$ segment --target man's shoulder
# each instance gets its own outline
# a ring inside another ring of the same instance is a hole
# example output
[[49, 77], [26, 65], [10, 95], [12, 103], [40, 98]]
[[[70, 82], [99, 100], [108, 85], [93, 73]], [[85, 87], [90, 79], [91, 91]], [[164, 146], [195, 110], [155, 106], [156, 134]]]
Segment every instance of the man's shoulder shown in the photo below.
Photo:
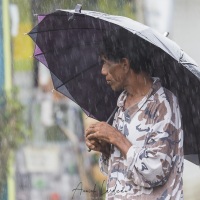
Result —
[[176, 91], [173, 91], [168, 89], [162, 85], [162, 80], [161, 82], [160, 78], [156, 77], [152, 77], [153, 81], [153, 83], [152, 90], [153, 88], [152, 94], [153, 96], [157, 96], [164, 101], [166, 100], [170, 103], [172, 103], [171, 99], [172, 100], [175, 100], [177, 103]]
[[171, 91], [164, 87], [161, 87], [154, 95], [154, 100], [156, 95], [157, 96], [157, 100], [153, 102], [156, 104], [156, 109], [160, 114], [164, 116], [164, 115], [169, 117], [170, 116], [176, 116], [173, 114], [178, 113], [179, 113], [179, 105], [178, 100], [175, 94]]
[[160, 89], [153, 95], [158, 95], [158, 99], [159, 98], [161, 102], [165, 102], [171, 105], [176, 104], [178, 104], [178, 100], [176, 96], [173, 92], [166, 88], [161, 86]]

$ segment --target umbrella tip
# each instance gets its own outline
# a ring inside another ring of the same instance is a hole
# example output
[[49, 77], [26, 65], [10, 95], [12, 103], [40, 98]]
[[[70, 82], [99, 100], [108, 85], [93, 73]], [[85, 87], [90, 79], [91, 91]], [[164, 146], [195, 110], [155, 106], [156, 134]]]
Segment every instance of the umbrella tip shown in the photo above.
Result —
[[28, 35], [28, 33], [24, 33], [24, 35]]
[[81, 13], [82, 5], [81, 4], [77, 4], [75, 7], [75, 12]]
[[166, 37], [168, 37], [169, 33], [170, 32], [165, 32], [163, 35]]

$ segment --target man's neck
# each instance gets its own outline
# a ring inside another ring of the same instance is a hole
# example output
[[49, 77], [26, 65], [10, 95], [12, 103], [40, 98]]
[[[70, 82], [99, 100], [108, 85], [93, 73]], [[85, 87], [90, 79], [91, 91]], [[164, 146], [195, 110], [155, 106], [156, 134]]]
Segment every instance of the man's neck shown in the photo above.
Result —
[[139, 73], [141, 74], [133, 74], [132, 78], [130, 75], [127, 86], [124, 88], [127, 92], [127, 94], [129, 98], [133, 98], [142, 97], [146, 95], [149, 91], [152, 86], [153, 81], [152, 78], [143, 73]]

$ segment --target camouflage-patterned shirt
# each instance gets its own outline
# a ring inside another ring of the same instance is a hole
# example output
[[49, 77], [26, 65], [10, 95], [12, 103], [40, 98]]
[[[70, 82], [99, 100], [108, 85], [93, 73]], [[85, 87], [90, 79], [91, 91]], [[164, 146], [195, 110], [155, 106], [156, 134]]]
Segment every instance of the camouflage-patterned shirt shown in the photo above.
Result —
[[114, 117], [113, 126], [121, 132], [132, 144], [127, 153], [126, 159], [114, 145], [109, 159], [102, 155], [100, 157], [100, 168], [102, 172], [108, 176], [106, 196], [106, 199], [113, 200], [183, 200], [183, 192], [182, 187], [183, 183], [182, 179], [183, 169], [183, 134], [181, 122], [181, 116], [177, 99], [173, 93], [162, 87], [159, 79], [154, 77], [154, 83], [149, 93], [137, 104], [125, 110], [124, 109], [124, 104], [127, 94], [125, 90], [120, 96], [117, 104], [119, 108]]

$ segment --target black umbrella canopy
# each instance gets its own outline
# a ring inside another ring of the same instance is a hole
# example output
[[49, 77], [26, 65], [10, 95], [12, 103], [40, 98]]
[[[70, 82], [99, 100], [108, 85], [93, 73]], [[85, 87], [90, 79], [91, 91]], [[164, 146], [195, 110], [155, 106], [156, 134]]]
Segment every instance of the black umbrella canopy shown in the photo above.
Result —
[[114, 34], [120, 29], [126, 29], [128, 38], [132, 37], [143, 43], [142, 52], [151, 59], [151, 66], [149, 70], [153, 76], [160, 77], [163, 86], [170, 90], [178, 97], [182, 116], [184, 135], [184, 148], [185, 154], [196, 154], [200, 155], [200, 79], [200, 69], [197, 65], [176, 43], [144, 25], [125, 17], [108, 15], [108, 14], [90, 11], [76, 12], [72, 10], [56, 10], [58, 11], [43, 16], [41, 15], [42, 20], [29, 34], [36, 44], [36, 47], [34, 55], [36, 59], [45, 64], [51, 72], [55, 89], [62, 93], [73, 100], [90, 116], [100, 120], [106, 121], [116, 106], [116, 103], [119, 93], [114, 93], [106, 84], [105, 80], [101, 74], [101, 67], [98, 61], [99, 53], [99, 48], [102, 44], [102, 35], [105, 33]]

